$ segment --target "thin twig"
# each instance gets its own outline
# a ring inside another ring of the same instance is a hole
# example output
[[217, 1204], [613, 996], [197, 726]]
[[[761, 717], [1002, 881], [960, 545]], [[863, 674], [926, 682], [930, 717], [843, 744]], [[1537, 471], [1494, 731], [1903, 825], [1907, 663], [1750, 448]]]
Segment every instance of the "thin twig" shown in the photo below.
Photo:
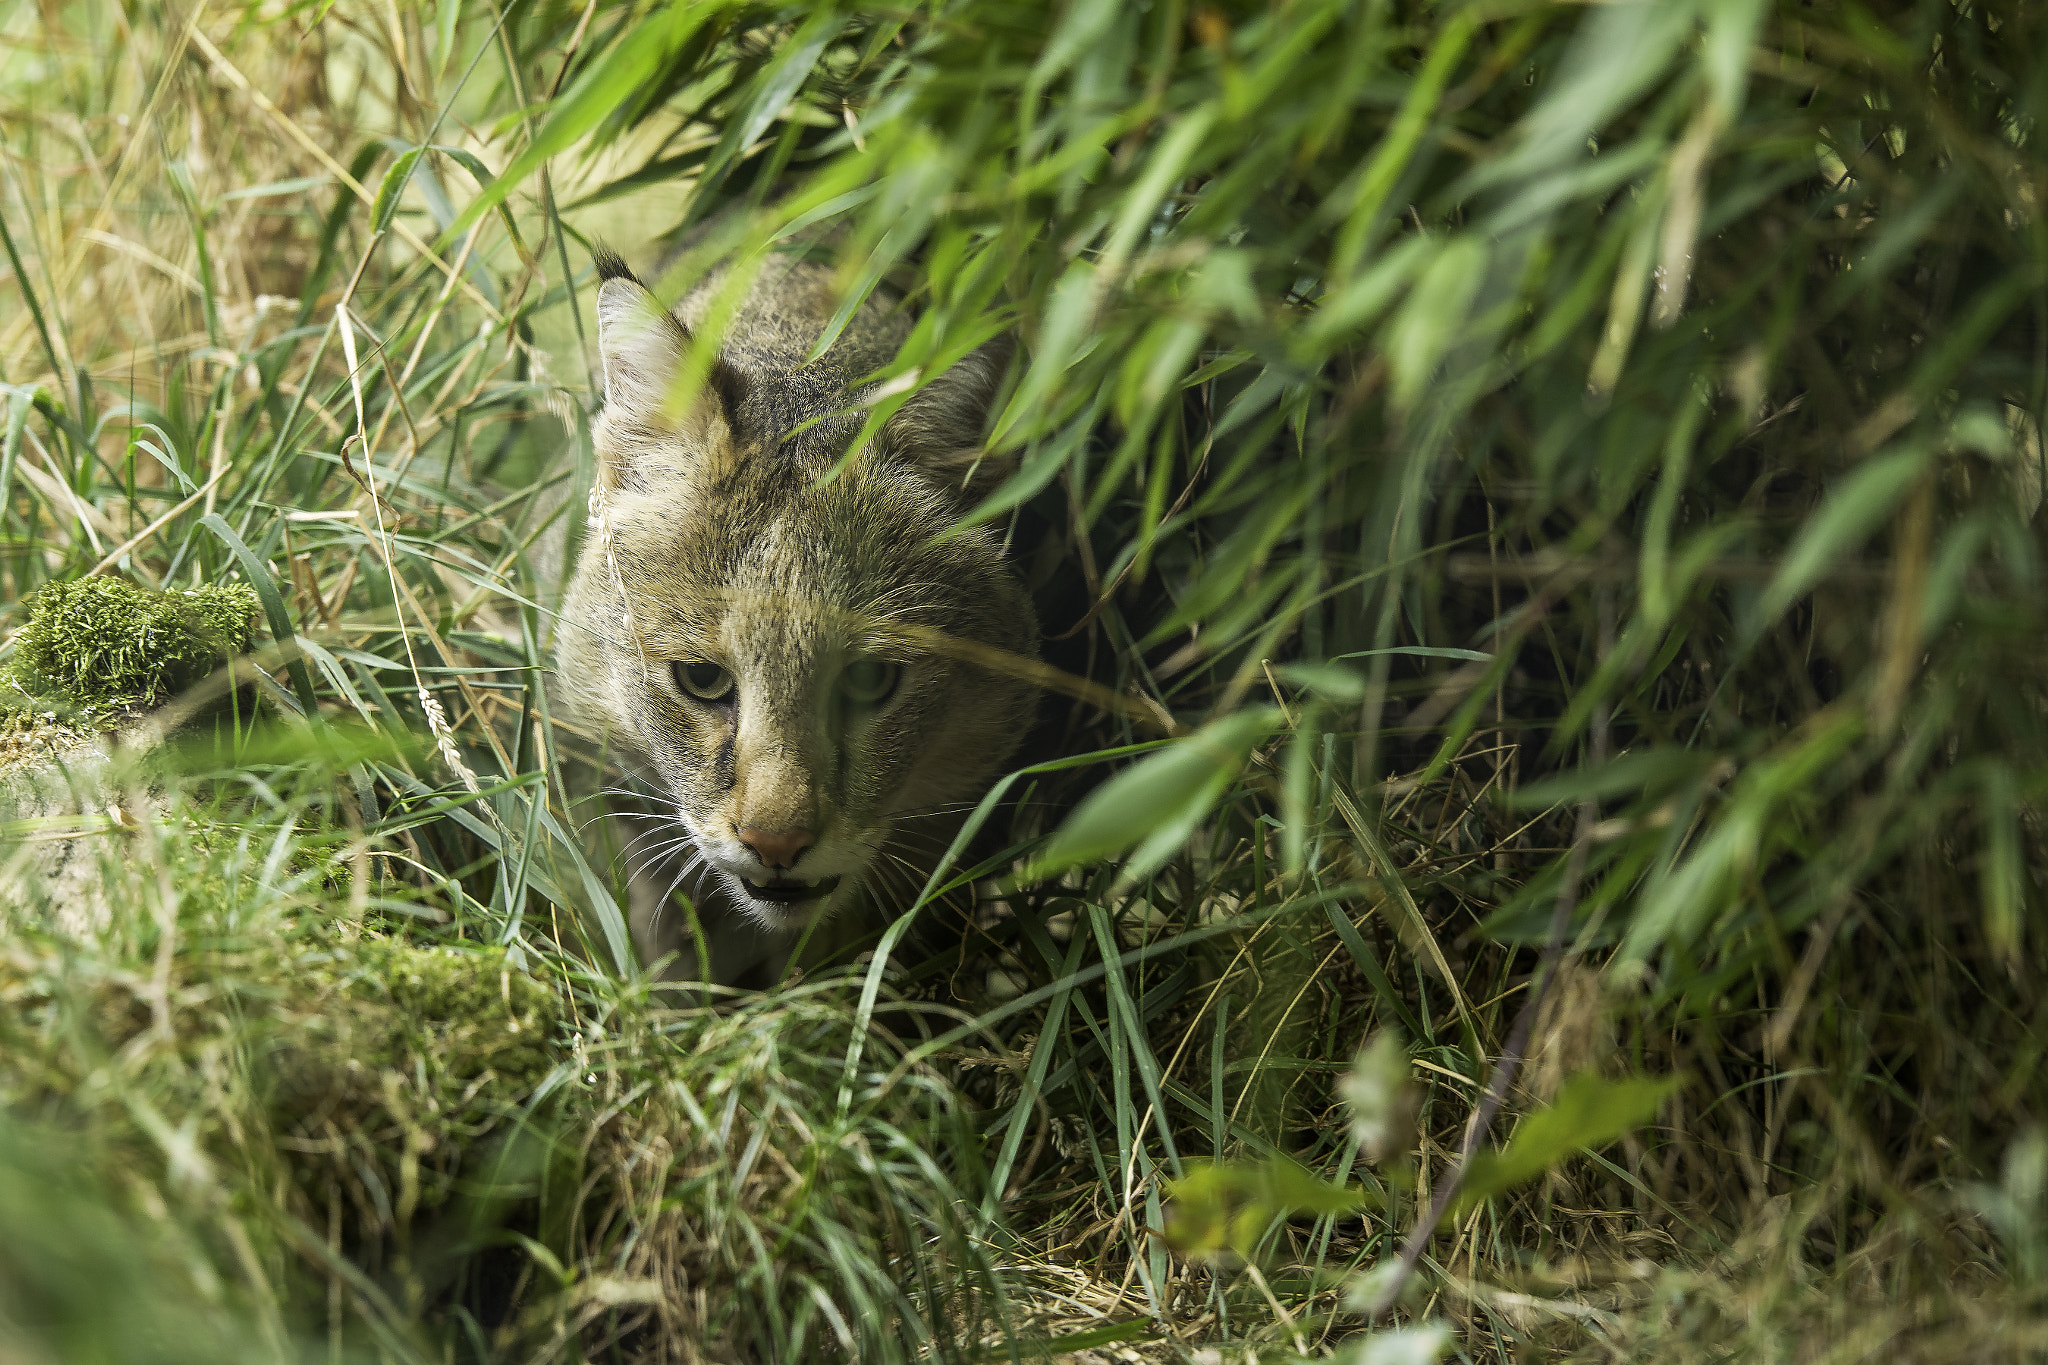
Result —
[[216, 486], [228, 470], [220, 469], [211, 475], [204, 485], [127, 540], [110, 551], [82, 577], [89, 577], [102, 573], [154, 535], [176, 517], [190, 508]]
[[[1367, 1313], [1368, 1321], [1376, 1321], [1394, 1305], [1464, 1182], [1522, 1062], [1534, 1023], [1562, 966], [1569, 927], [1578, 902], [1580, 885], [1599, 815], [1598, 802], [1590, 796], [1579, 804], [1576, 831], [1550, 922], [1547, 939], [1528, 994], [1515, 1019], [1480, 1102], [1469, 1123], [1458, 1158], [1437, 1185], [1427, 1213], [1417, 1221], [1401, 1248], [1396, 1272], [1387, 1279]], [[1591, 726], [1591, 761], [1596, 767], [1607, 759], [1610, 710], [1603, 704], [1595, 708]], [[1613, 628], [1611, 595], [1605, 588], [1600, 590], [1598, 656], [1604, 661], [1612, 649]]]

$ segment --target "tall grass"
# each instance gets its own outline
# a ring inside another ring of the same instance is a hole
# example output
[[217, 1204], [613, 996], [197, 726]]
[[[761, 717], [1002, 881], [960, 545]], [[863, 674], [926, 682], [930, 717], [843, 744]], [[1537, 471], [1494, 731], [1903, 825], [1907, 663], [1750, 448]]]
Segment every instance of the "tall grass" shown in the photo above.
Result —
[[[2048, 350], [2041, 18], [2026, 6], [1205, 4], [352, 6], [131, 14], [84, 3], [6, 12], [0, 206], [12, 286], [0, 294], [0, 629], [40, 583], [98, 570], [165, 587], [242, 578], [263, 598], [265, 727], [149, 779], [86, 837], [121, 841], [119, 907], [78, 946], [20, 894], [8, 998], [31, 1002], [3, 1073], [13, 1109], [106, 1143], [104, 1202], [163, 1232], [108, 1273], [183, 1275], [263, 1341], [331, 1331], [336, 1350], [531, 1359], [531, 1352], [968, 1353], [993, 1315], [1071, 1347], [1319, 1352], [1384, 1315], [1451, 1322], [1466, 1357], [2021, 1356], [2040, 1340], [2041, 489]], [[756, 255], [806, 223], [830, 224], [846, 300], [900, 288], [921, 318], [870, 421], [990, 336], [1024, 341], [989, 442], [1016, 470], [980, 507], [1035, 577], [1050, 659], [1093, 704], [1047, 701], [1028, 766], [976, 818], [981, 837], [863, 965], [726, 1013], [661, 1010], [635, 984], [611, 864], [579, 840], [593, 746], [548, 711], [548, 525], [589, 481], [585, 244], [601, 235], [653, 265], [661, 233], [701, 227], [665, 287], [719, 254]], [[1279, 1156], [1363, 1189], [1367, 1212], [1262, 1217], [1236, 1256], [1185, 1255], [1169, 1214], [1212, 1157], [1264, 1170]], [[1419, 1099], [1414, 1152], [1365, 1161], [1335, 1085], [1368, 1035], [1398, 1028]], [[476, 984], [518, 982], [547, 1043], [515, 1066], [462, 1032]], [[1678, 1080], [1648, 1125], [1563, 1124], [1585, 1076]], [[404, 987], [407, 954], [454, 954], [449, 993]], [[344, 1074], [355, 1027], [372, 1031], [380, 1089]], [[408, 1179], [467, 1213], [398, 1216]], [[1499, 1174], [1561, 1132], [1521, 1184]]]

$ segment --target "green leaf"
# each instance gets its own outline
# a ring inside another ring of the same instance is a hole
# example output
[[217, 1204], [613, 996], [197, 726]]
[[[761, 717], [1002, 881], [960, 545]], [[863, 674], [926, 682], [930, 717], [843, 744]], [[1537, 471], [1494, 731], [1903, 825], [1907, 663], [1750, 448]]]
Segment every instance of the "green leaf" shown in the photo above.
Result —
[[1342, 1217], [1376, 1205], [1375, 1197], [1361, 1186], [1334, 1184], [1323, 1180], [1288, 1156], [1277, 1155], [1259, 1162], [1188, 1161], [1182, 1176], [1166, 1183], [1172, 1206], [1162, 1234], [1168, 1245], [1184, 1256], [1206, 1258], [1226, 1250], [1248, 1258], [1275, 1219], [1284, 1216]]
[[1355, 177], [1345, 222], [1333, 248], [1333, 275], [1341, 284], [1349, 282], [1365, 255], [1372, 230], [1385, 211], [1388, 194], [1397, 186], [1422, 140], [1438, 102], [1478, 26], [1474, 9], [1462, 8], [1451, 13], [1438, 32], [1426, 62], [1409, 86], [1400, 110], [1383, 138], [1378, 139], [1368, 162]]
[[[1213, 106], [1202, 106], [1182, 116], [1156, 147], [1141, 179], [1121, 194], [1118, 218], [1097, 264], [1107, 278], [1115, 279], [1120, 273], [1141, 235], [1154, 223], [1160, 202], [1188, 172], [1188, 165], [1208, 137], [1216, 118]], [[1244, 277], [1243, 296], [1251, 297], [1248, 275]]]
[[1386, 251], [1362, 273], [1323, 299], [1303, 329], [1302, 340], [1314, 343], [1319, 349], [1376, 320], [1431, 256], [1432, 240], [1420, 235], [1408, 237]]
[[365, 761], [397, 763], [417, 760], [425, 750], [418, 735], [392, 732], [348, 720], [338, 725], [308, 724], [294, 716], [282, 723], [262, 723], [237, 736], [232, 755], [226, 754], [214, 734], [197, 731], [174, 738], [163, 750], [168, 771], [196, 774], [215, 771], [224, 766], [245, 769], [265, 766], [296, 767], [335, 776]]
[[398, 157], [387, 171], [372, 202], [370, 219], [372, 233], [380, 233], [387, 229], [397, 209], [415, 168], [425, 148], [415, 146]]
[[1010, 1344], [1021, 1357], [1032, 1358], [1070, 1354], [1098, 1347], [1149, 1338], [1153, 1334], [1150, 1319], [1139, 1318], [1119, 1323], [1106, 1324], [1053, 1337], [1013, 1339]]
[[1029, 85], [1032, 90], [1039, 89], [1066, 71], [1090, 48], [1100, 41], [1115, 21], [1121, 7], [1117, 0], [1069, 0], [1030, 74]]
[[1718, 761], [1714, 754], [1695, 750], [1666, 747], [1624, 753], [1596, 767], [1566, 772], [1522, 786], [1508, 797], [1511, 808], [1538, 809], [1591, 798], [1605, 799], [1647, 789], [1653, 794], [1669, 791], [1698, 776]]
[[14, 474], [28, 418], [37, 396], [44, 391], [39, 386], [8, 387], [8, 409], [4, 437], [0, 439], [0, 515], [10, 506]]
[[2018, 969], [2022, 947], [2025, 873], [2022, 861], [2019, 817], [2011, 771], [2001, 762], [1986, 768], [1981, 786], [1983, 837], [1982, 861], [1979, 873], [1986, 936], [1993, 949], [2014, 969]]
[[1044, 412], [1045, 401], [1080, 350], [1094, 312], [1096, 270], [1090, 262], [1073, 261], [1054, 288], [1033, 352], [1032, 363], [1017, 393], [996, 424], [989, 443], [993, 449], [1016, 443], [1011, 433], [1019, 430], [1028, 435]]
[[[798, 30], [781, 42], [775, 57], [756, 77], [753, 91], [743, 112], [727, 121], [723, 134], [699, 175], [700, 184], [715, 185], [783, 110], [812, 70], [823, 51], [848, 20], [828, 6], [816, 7]], [[689, 9], [695, 5], [679, 4], [676, 9]]]
[[1461, 237], [1445, 245], [1424, 270], [1381, 343], [1392, 373], [1392, 397], [1397, 408], [1411, 409], [1442, 360], [1461, 333], [1488, 264], [1488, 250], [1477, 241]]
[[1334, 1184], [1316, 1176], [1300, 1163], [1283, 1156], [1272, 1160], [1263, 1167], [1262, 1196], [1279, 1209], [1288, 1213], [1327, 1217], [1354, 1213], [1368, 1206], [1372, 1200], [1363, 1186]]
[[1820, 507], [1804, 523], [1748, 622], [1748, 634], [1757, 635], [1862, 544], [1890, 514], [1928, 465], [1928, 448], [1922, 443], [1886, 455], [1871, 458], [1858, 466], [1829, 492]]
[[1752, 50], [1765, 8], [1763, 0], [1703, 0], [1701, 7], [1706, 30], [1703, 48], [1704, 65], [1714, 96], [1730, 115], [1740, 110], [1744, 100]]
[[1081, 865], [1102, 860], [1137, 845], [1122, 873], [1124, 881], [1139, 881], [1166, 862], [1221, 799], [1239, 773], [1252, 747], [1275, 727], [1280, 715], [1275, 708], [1263, 707], [1234, 713], [1145, 757], [1092, 792], [1051, 837], [1044, 849], [1022, 874], [1024, 880], [1038, 880]]
[[308, 719], [316, 718], [319, 714], [310, 674], [303, 656], [296, 646], [296, 635], [286, 606], [268, 569], [218, 513], [208, 513], [199, 522], [230, 548], [262, 604], [274, 638], [286, 661], [295, 692]]
[[1349, 704], [1361, 702], [1366, 694], [1366, 681], [1355, 672], [1332, 663], [1299, 663], [1285, 665], [1275, 670], [1277, 676], [1285, 681], [1313, 691], [1332, 701]]
[[1336, 656], [1336, 660], [1400, 655], [1405, 656], [1456, 659], [1469, 661], [1492, 662], [1496, 656], [1488, 652], [1453, 647], [1399, 646], [1354, 652]]
[[1679, 1088], [1681, 1077], [1633, 1077], [1613, 1082], [1588, 1071], [1565, 1080], [1552, 1104], [1523, 1118], [1505, 1149], [1497, 1153], [1477, 1153], [1447, 1217], [1453, 1218], [1493, 1195], [1536, 1177], [1577, 1151], [1601, 1147], [1652, 1119], [1665, 1100]]
[[1451, 1328], [1441, 1323], [1431, 1322], [1414, 1326], [1374, 1332], [1361, 1340], [1349, 1342], [1331, 1357], [1332, 1365], [1434, 1365], [1451, 1346]]
[[442, 235], [441, 244], [452, 242], [483, 214], [493, 208], [547, 160], [565, 150], [616, 109], [629, 102], [643, 84], [661, 69], [702, 26], [732, 6], [724, 0], [705, 0], [701, 3], [678, 3], [659, 8], [649, 20], [629, 26], [626, 35], [580, 76], [552, 107], [546, 125], [520, 155], [468, 205]]
[[1681, 0], [1627, 0], [1588, 8], [1555, 75], [1544, 82], [1546, 94], [1514, 131], [1515, 148], [1506, 155], [1480, 164], [1460, 188], [1468, 196], [1493, 186], [1526, 181], [1536, 184], [1568, 162], [1587, 156], [1587, 140], [1643, 93], [1660, 87], [1666, 79], [1666, 67], [1695, 28], [1694, 6]]

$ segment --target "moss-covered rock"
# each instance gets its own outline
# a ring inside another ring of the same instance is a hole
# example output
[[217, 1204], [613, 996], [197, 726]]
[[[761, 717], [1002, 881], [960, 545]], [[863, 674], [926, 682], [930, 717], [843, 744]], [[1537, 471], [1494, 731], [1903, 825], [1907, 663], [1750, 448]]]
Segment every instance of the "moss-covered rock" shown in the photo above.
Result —
[[250, 648], [258, 602], [254, 591], [242, 584], [219, 584], [181, 591], [152, 592], [118, 579], [99, 577], [46, 584], [28, 599], [29, 617], [16, 637], [13, 659], [0, 672], [0, 719], [29, 717], [48, 711], [99, 718], [129, 707], [155, 705], [218, 668], [225, 659]]
[[336, 1036], [347, 1033], [346, 1044], [335, 1051], [336, 1066], [354, 1061], [371, 1070], [399, 1069], [415, 1081], [428, 1081], [459, 1094], [487, 1075], [511, 1098], [524, 1097], [559, 1061], [555, 1044], [562, 1011], [561, 995], [513, 965], [502, 948], [418, 944], [366, 935], [328, 962], [303, 962], [295, 989], [303, 995], [308, 984], [323, 977], [333, 985], [321, 994], [319, 1010]]

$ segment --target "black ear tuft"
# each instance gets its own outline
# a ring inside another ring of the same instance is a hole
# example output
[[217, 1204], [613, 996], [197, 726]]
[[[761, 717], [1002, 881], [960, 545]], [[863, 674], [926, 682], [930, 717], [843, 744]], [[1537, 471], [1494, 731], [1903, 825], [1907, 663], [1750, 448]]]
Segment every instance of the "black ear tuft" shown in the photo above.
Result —
[[609, 246], [600, 242], [592, 246], [591, 257], [600, 282], [622, 279], [638, 284], [643, 284], [621, 256]]

